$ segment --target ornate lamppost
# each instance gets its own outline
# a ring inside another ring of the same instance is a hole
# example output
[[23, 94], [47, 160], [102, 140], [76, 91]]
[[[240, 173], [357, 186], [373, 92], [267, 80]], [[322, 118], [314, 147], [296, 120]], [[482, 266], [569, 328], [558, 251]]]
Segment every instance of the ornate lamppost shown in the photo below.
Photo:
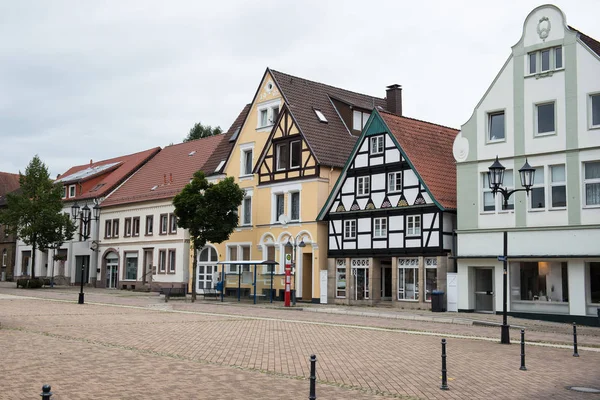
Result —
[[[516, 189], [510, 190], [502, 187], [505, 168], [496, 157], [495, 162], [489, 167], [488, 176], [489, 186], [494, 196], [498, 193], [502, 194], [504, 207], [508, 208], [508, 201], [511, 195], [516, 192], [523, 191], [529, 194], [534, 181], [535, 169], [530, 166], [526, 159], [525, 163], [519, 172], [522, 189]], [[503, 231], [503, 256], [498, 257], [499, 261], [503, 261], [503, 320], [501, 328], [501, 344], [510, 344], [509, 326], [507, 323], [507, 263], [508, 242], [507, 231]]]
[[[90, 237], [88, 233], [92, 229], [88, 229], [88, 225], [90, 225], [92, 220], [94, 221], [98, 221], [100, 216], [100, 208], [98, 204], [95, 204], [91, 210], [86, 203], [83, 208], [80, 209], [79, 205], [76, 202], [71, 208], [71, 216], [75, 221], [80, 219], [82, 224], [82, 228], [80, 231], [80, 237], [86, 242]], [[82, 263], [80, 280], [81, 282], [78, 304], [84, 304], [84, 291], [83, 293], [85, 270], [85, 263]]]
[[[294, 289], [292, 293], [292, 304], [296, 306], [296, 252], [298, 247], [304, 248], [306, 245], [303, 239], [299, 233], [293, 240], [293, 242], [288, 239], [288, 241], [285, 245], [286, 248], [292, 249], [292, 272], [294, 279], [294, 286], [293, 284]], [[299, 238], [301, 240], [298, 242]]]

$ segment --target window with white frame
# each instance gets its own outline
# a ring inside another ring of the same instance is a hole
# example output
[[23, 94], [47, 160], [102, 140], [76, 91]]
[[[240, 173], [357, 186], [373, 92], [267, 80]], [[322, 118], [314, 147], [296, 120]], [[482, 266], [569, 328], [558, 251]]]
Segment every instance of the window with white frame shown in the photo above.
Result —
[[387, 217], [382, 217], [384, 218], [375, 218], [374, 221], [374, 233], [373, 237], [376, 238], [386, 238], [387, 236]]
[[174, 213], [170, 213], [169, 216], [169, 233], [174, 234], [178, 233], [177, 232], [177, 218]]
[[8, 255], [7, 253], [7, 249], [3, 249], [2, 256], [2, 266], [5, 267], [7, 266], [7, 259]]
[[563, 57], [562, 46], [557, 47], [542, 49], [528, 54], [528, 67], [529, 74], [543, 73], [555, 70], [563, 69]]
[[259, 127], [264, 127], [268, 126], [268, 109], [263, 109], [259, 110]]
[[410, 215], [406, 217], [407, 219], [407, 227], [406, 236], [419, 236], [421, 233], [421, 216], [419, 215]]
[[284, 201], [285, 198], [283, 193], [279, 193], [274, 195], [274, 199], [273, 203], [274, 209], [274, 216], [273, 220], [278, 221], [280, 216], [285, 213], [285, 205]]
[[105, 223], [105, 233], [104, 237], [107, 238], [111, 238], [112, 236], [112, 220], [106, 220]]
[[243, 218], [242, 221], [242, 225], [251, 225], [252, 223], [252, 199], [249, 195], [243, 199], [242, 206], [242, 214]]
[[299, 221], [300, 219], [300, 192], [292, 192], [288, 195], [290, 196], [291, 209], [290, 213], [290, 217], [291, 221]]
[[353, 130], [355, 130], [359, 131], [363, 129], [367, 122], [370, 115], [370, 113], [364, 112], [358, 110], [354, 110], [353, 113]]
[[[243, 244], [241, 245], [227, 245], [227, 261], [239, 261], [237, 260], [250, 261], [250, 245]], [[228, 272], [233, 273], [246, 272], [250, 272], [250, 266], [248, 265], [228, 264]], [[241, 271], [237, 268], [241, 266]], [[241, 283], [249, 283], [244, 281]]]
[[590, 162], [584, 163], [584, 179], [585, 205], [588, 206], [596, 206], [600, 205], [600, 161]]
[[290, 144], [290, 168], [299, 168], [301, 165], [302, 143], [302, 142], [298, 140], [299, 141], [292, 141]]
[[346, 298], [346, 259], [336, 259], [336, 298]]
[[[498, 210], [497, 203], [500, 202], [502, 210], [510, 210], [514, 209], [514, 196], [511, 196], [508, 201], [508, 207], [505, 207], [502, 195], [494, 196], [489, 186], [489, 180], [487, 172], [482, 174], [483, 187], [482, 188], [483, 199], [482, 197], [483, 207], [483, 212], [490, 212]], [[513, 172], [514, 171], [506, 169], [504, 175], [503, 182], [503, 186], [510, 190], [514, 189]]]
[[174, 249], [169, 249], [168, 252], [168, 269], [169, 273], [175, 273], [176, 271], [176, 250]]
[[505, 140], [505, 115], [504, 111], [488, 113], [488, 141], [491, 142], [497, 141], [501, 141]]
[[550, 198], [551, 196], [550, 203], [552, 208], [561, 208], [566, 207], [567, 203], [566, 190], [566, 181], [565, 164], [561, 165], [556, 165], [550, 166], [550, 181], [551, 179]]
[[242, 167], [241, 171], [242, 171], [241, 175], [244, 176], [248, 175], [252, 175], [253, 163], [253, 148], [245, 148], [247, 149], [242, 149], [241, 154], [241, 161]]
[[288, 168], [288, 147], [287, 143], [281, 143], [276, 145], [276, 169], [277, 171], [284, 170]]
[[384, 151], [384, 138], [385, 137], [381, 136], [370, 137], [370, 153], [371, 155], [382, 154]]
[[[231, 245], [233, 246], [227, 246], [227, 261], [237, 261], [238, 259], [238, 249], [236, 245]], [[235, 264], [228, 264], [228, 272], [233, 273], [237, 273], [238, 271], [237, 267], [239, 267]]]
[[126, 252], [125, 255], [125, 260], [126, 264], [125, 269], [125, 275], [124, 280], [137, 280], [138, 260], [138, 252]]
[[67, 187], [65, 186], [63, 186], [63, 193], [62, 197], [64, 200], [67, 196]]
[[555, 102], [549, 102], [547, 103], [538, 104], [535, 106], [536, 112], [536, 119], [535, 117], [536, 125], [536, 136], [540, 135], [544, 135], [553, 134], [555, 131]]
[[390, 172], [392, 173], [388, 173], [388, 192], [398, 192], [402, 191], [402, 172]]
[[131, 228], [132, 222], [131, 218], [125, 218], [124, 221], [124, 237], [130, 237], [131, 235]]
[[600, 93], [590, 94], [589, 105], [589, 110], [590, 128], [600, 128]]
[[425, 301], [431, 301], [431, 295], [433, 291], [437, 290], [437, 258], [430, 257], [432, 258], [424, 258], [425, 268]]
[[165, 273], [166, 271], [167, 258], [166, 255], [166, 250], [159, 250], [159, 273]]
[[161, 214], [160, 217], [160, 234], [167, 234], [168, 232], [168, 214]]
[[545, 209], [545, 188], [544, 171], [544, 167], [536, 167], [535, 170], [534, 180], [529, 197], [530, 199], [530, 205], [531, 209]]
[[402, 300], [419, 301], [419, 292], [418, 263], [418, 259], [414, 258], [398, 258], [398, 300]]
[[344, 239], [355, 239], [356, 237], [356, 220], [348, 220], [344, 221]]
[[358, 177], [357, 180], [357, 195], [360, 196], [365, 196], [369, 195], [370, 191], [370, 178], [369, 176], [366, 176], [362, 177]]
[[69, 188], [69, 196], [70, 198], [75, 197], [76, 193], [76, 185], [70, 185]]
[[279, 114], [279, 106], [280, 100], [270, 102], [261, 104], [258, 107], [258, 122], [257, 129], [263, 128], [271, 126], [275, 123], [278, 118]]
[[[276, 256], [275, 253], [275, 246], [272, 244], [265, 246], [267, 250], [265, 260], [274, 261]], [[275, 264], [267, 264], [265, 267], [264, 272], [267, 273], [276, 273]]]

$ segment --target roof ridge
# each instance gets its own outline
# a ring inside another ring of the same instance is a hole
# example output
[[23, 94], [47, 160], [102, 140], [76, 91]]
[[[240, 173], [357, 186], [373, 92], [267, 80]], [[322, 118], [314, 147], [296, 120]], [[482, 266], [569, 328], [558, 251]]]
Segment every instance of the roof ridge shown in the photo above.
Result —
[[[150, 152], [157, 149], [160, 149], [160, 146], [157, 146], [133, 153], [128, 154], [114, 157], [93, 162], [92, 165], [97, 166], [98, 163], [104, 163], [112, 161], [117, 161], [115, 160], [123, 161], [122, 159], [138, 155], [143, 153]], [[80, 167], [89, 167], [90, 165], [89, 163], [85, 163], [83, 164], [75, 165], [70, 167], [65, 173], [72, 169]], [[60, 175], [63, 177], [64, 173]]]
[[377, 109], [378, 112], [388, 114], [395, 117], [400, 118], [417, 121], [420, 122], [439, 127], [453, 130], [460, 133], [460, 129], [458, 129], [447, 126], [432, 122], [419, 119], [396, 114], [382, 109]]
[[191, 140], [165, 146], [165, 148], [170, 147], [174, 147], [184, 145], [191, 143], [195, 143], [201, 140], [221, 137], [221, 138], [226, 136], [227, 132], [222, 132], [222, 133], [214, 135], [203, 137], [196, 139]]
[[300, 77], [283, 72], [272, 69], [268, 69], [272, 72], [273, 72], [289, 76], [290, 77], [298, 79], [312, 83], [328, 87], [334, 89], [343, 91], [349, 93], [372, 98], [383, 101], [386, 99], [382, 98], [350, 90], [335, 86], [320, 82]]
[[569, 29], [574, 31], [579, 34], [581, 41], [587, 46], [595, 53], [599, 56], [600, 56], [600, 41], [597, 40], [570, 25], [566, 25]]

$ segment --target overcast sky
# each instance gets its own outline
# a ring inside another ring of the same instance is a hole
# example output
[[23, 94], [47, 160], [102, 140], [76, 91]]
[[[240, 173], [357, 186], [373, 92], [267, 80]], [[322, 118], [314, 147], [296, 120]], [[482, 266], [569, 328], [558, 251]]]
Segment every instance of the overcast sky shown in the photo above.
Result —
[[[402, 84], [404, 115], [458, 128], [466, 121], [521, 36], [523, 21], [531, 10], [542, 3], [530, 0], [474, 1], [439, 0], [423, 1], [254, 1], [58, 1], [0, 0], [0, 171], [21, 172], [36, 153], [48, 166], [53, 177], [73, 166], [182, 141], [195, 121], [227, 129], [244, 105], [251, 101], [266, 67], [316, 81], [383, 98], [386, 84]], [[554, 2], [566, 15], [568, 24], [600, 40], [600, 0], [562, 0]]]

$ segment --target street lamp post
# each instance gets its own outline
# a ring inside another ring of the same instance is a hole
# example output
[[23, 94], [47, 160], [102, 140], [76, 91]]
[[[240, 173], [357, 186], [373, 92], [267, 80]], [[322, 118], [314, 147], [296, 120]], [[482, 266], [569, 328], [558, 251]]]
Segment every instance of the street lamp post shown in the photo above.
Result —
[[[98, 221], [100, 214], [100, 208], [98, 204], [95, 204], [91, 210], [86, 203], [83, 208], [80, 209], [79, 205], [76, 202], [71, 208], [71, 216], [75, 221], [80, 219], [82, 224], [82, 228], [80, 231], [80, 236], [85, 242], [90, 238], [89, 233], [88, 225], [91, 224], [91, 221]], [[84, 294], [83, 290], [84, 284], [85, 267], [85, 263], [82, 263], [80, 281], [80, 291], [79, 295], [78, 304], [84, 304]]]
[[[488, 176], [489, 186], [494, 196], [498, 193], [502, 194], [504, 207], [507, 208], [510, 196], [515, 192], [524, 191], [528, 194], [534, 182], [535, 169], [530, 166], [526, 160], [524, 165], [519, 171], [520, 179], [523, 189], [516, 189], [510, 190], [502, 187], [505, 168], [496, 157], [495, 162], [489, 167]], [[507, 269], [508, 263], [507, 259], [508, 247], [508, 234], [506, 230], [503, 233], [503, 256], [498, 258], [503, 261], [503, 320], [501, 328], [501, 344], [510, 344], [509, 326], [507, 323]]]
[[[292, 270], [294, 279], [294, 283], [293, 287], [294, 289], [292, 292], [292, 303], [295, 307], [296, 303], [296, 253], [297, 247], [304, 248], [306, 245], [304, 241], [301, 237], [301, 233], [294, 238], [293, 243], [288, 239], [288, 241], [284, 247], [292, 249]], [[297, 241], [300, 237], [300, 242]]]

